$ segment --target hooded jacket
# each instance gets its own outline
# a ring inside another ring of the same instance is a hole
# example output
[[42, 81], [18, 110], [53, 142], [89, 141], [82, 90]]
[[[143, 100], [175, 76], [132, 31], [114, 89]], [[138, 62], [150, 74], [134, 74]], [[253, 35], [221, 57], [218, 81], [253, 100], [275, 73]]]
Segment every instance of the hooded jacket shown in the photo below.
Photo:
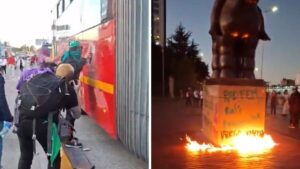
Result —
[[296, 92], [292, 93], [289, 99], [290, 112], [295, 112], [299, 113], [300, 111], [300, 94], [297, 90]]
[[4, 87], [5, 81], [1, 73], [0, 74], [0, 121], [5, 121], [12, 122], [13, 120], [13, 118], [10, 111], [6, 100], [5, 91]]

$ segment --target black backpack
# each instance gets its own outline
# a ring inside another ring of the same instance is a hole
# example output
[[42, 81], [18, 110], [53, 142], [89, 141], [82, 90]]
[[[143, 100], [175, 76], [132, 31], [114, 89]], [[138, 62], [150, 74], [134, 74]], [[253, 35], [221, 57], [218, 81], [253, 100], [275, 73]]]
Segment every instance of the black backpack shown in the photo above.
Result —
[[33, 118], [31, 119], [38, 118], [47, 118], [48, 113], [59, 110], [59, 106], [61, 101], [66, 93], [66, 82], [62, 79], [59, 78], [52, 73], [47, 72], [45, 73], [39, 74], [35, 76], [24, 84], [21, 89], [19, 95], [20, 117]]

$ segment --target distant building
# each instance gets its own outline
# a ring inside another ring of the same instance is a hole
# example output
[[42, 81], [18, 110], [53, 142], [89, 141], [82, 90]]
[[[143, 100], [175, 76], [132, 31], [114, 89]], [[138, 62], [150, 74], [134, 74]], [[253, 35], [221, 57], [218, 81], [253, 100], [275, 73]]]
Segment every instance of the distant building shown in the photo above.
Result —
[[284, 79], [282, 79], [280, 84], [282, 85], [280, 86], [294, 86], [295, 84], [295, 80], [283, 78]]
[[166, 0], [152, 0], [152, 37], [155, 42], [155, 44], [163, 46], [165, 45], [166, 27]]
[[43, 45], [44, 43], [48, 43], [49, 40], [47, 39], [35, 39], [35, 45], [39, 46], [37, 45]]

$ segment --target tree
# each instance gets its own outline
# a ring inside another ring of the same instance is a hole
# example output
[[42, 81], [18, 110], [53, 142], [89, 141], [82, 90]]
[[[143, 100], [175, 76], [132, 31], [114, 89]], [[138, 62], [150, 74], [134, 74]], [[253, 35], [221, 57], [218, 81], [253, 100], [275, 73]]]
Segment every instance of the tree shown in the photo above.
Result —
[[187, 56], [191, 58], [197, 58], [197, 57], [199, 53], [198, 46], [199, 45], [195, 43], [194, 40], [192, 40], [190, 46], [188, 47]]
[[179, 58], [185, 57], [186, 56], [188, 51], [189, 43], [188, 41], [192, 33], [190, 32], [185, 32], [185, 29], [181, 23], [180, 24], [177, 28], [176, 27], [175, 34], [171, 35], [172, 36], [168, 38], [168, 48], [173, 52], [173, 56]]
[[29, 49], [31, 52], [35, 52], [36, 50], [34, 46], [32, 44]]
[[25, 45], [23, 45], [20, 47], [23, 52], [27, 51], [28, 47]]
[[173, 76], [175, 79], [175, 90], [178, 94], [179, 89], [185, 89], [190, 86], [196, 85], [197, 81], [202, 82], [208, 75], [208, 65], [202, 61], [201, 57], [198, 56], [199, 52], [198, 45], [194, 40], [190, 40], [192, 32], [186, 31], [184, 26], [180, 23], [178, 27], [176, 28], [175, 33], [168, 38], [168, 43], [166, 51], [166, 65], [168, 76]]
[[204, 62], [203, 62], [201, 57], [198, 57], [194, 59], [194, 62], [196, 70], [195, 69], [197, 76], [197, 80], [200, 82], [207, 78], [209, 75], [208, 64], [207, 64]]

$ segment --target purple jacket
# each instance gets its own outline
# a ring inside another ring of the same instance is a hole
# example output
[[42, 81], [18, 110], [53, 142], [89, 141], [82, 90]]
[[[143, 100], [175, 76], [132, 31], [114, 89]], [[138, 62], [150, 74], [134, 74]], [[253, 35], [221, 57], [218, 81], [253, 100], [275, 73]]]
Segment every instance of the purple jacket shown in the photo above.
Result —
[[30, 69], [27, 69], [23, 71], [21, 75], [17, 85], [16, 88], [19, 91], [24, 83], [30, 79], [34, 76], [38, 74], [40, 74], [48, 72], [53, 73], [51, 69], [49, 68], [34, 68]]

